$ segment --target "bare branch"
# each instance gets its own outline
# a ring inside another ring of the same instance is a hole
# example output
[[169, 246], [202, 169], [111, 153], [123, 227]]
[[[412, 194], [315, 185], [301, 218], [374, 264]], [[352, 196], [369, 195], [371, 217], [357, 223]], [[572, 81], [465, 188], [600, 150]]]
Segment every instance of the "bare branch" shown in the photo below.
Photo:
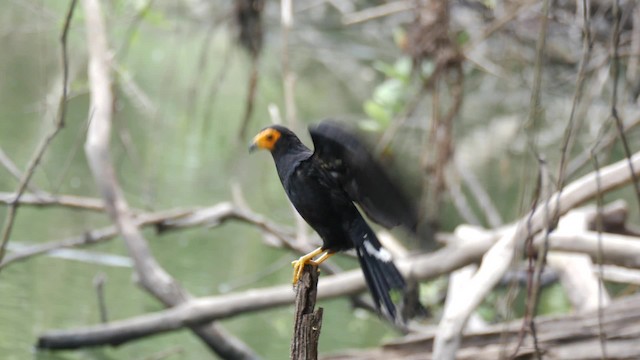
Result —
[[[11, 159], [3, 150], [4, 149], [0, 148], [0, 163], [16, 180], [20, 181], [24, 176], [22, 173]], [[34, 184], [27, 184], [27, 189], [32, 192], [37, 193], [42, 192]]]
[[[265, 242], [272, 246], [281, 246], [302, 254], [307, 253], [316, 246], [310, 243], [300, 243], [294, 236], [294, 232], [257, 214], [248, 209], [241, 209], [228, 202], [223, 202], [210, 207], [187, 209], [174, 209], [150, 213], [144, 213], [136, 214], [134, 220], [137, 227], [154, 226], [161, 232], [200, 226], [213, 227], [219, 226], [230, 220], [242, 221], [253, 225], [279, 242]], [[41, 255], [54, 250], [90, 245], [110, 240], [118, 235], [118, 230], [113, 226], [92, 230], [80, 235], [63, 240], [35, 245], [18, 253], [10, 254], [0, 264], [0, 268], [7, 266], [13, 262], [22, 261], [34, 256]], [[28, 204], [43, 206], [49, 204], [67, 206], [98, 211], [103, 208], [102, 200], [64, 195], [59, 196], [47, 195], [54, 198], [34, 199], [30, 195], [26, 199]], [[339, 272], [339, 268], [327, 262], [322, 264], [322, 269], [330, 273]], [[0, 194], [0, 202], [5, 198], [11, 199], [11, 194]]]
[[281, 34], [282, 48], [281, 55], [282, 77], [284, 95], [285, 115], [287, 125], [294, 128], [297, 127], [297, 110], [295, 100], [295, 86], [296, 76], [291, 68], [290, 61], [289, 37], [291, 29], [293, 25], [293, 0], [281, 0], [281, 23], [282, 29]]
[[295, 360], [316, 360], [318, 357], [318, 344], [322, 322], [323, 308], [315, 309], [317, 293], [317, 285], [319, 273], [317, 267], [306, 265], [303, 270], [303, 274], [297, 285], [295, 302], [294, 331], [290, 352], [290, 359]]
[[[537, 324], [540, 335], [540, 345], [544, 354], [544, 359], [599, 359], [597, 311], [578, 314], [551, 315], [538, 318]], [[640, 357], [640, 343], [638, 337], [638, 319], [640, 319], [640, 298], [637, 294], [616, 300], [604, 309], [606, 321], [603, 325], [609, 346], [608, 359], [636, 359]], [[517, 320], [509, 322], [492, 325], [486, 329], [465, 333], [463, 347], [455, 359], [461, 360], [485, 360], [506, 359], [508, 354], [513, 354], [521, 321]], [[432, 353], [435, 331], [430, 331], [423, 334], [416, 334], [386, 343], [381, 347], [372, 349], [343, 351], [327, 356], [326, 360], [376, 360], [399, 359], [436, 359]], [[531, 341], [527, 341], [516, 355], [514, 359], [531, 359], [534, 355]]]
[[[57, 349], [119, 344], [162, 332], [177, 330], [184, 326], [203, 323], [248, 313], [292, 304], [294, 300], [294, 295], [289, 284], [190, 300], [176, 307], [159, 312], [140, 316], [107, 324], [69, 330], [57, 330], [49, 331], [41, 335], [39, 342], [40, 347]], [[449, 273], [480, 260], [485, 252], [490, 248], [500, 233], [509, 230], [486, 231], [461, 225], [456, 231], [457, 235], [463, 237], [436, 252], [398, 260], [398, 267], [406, 277], [415, 280], [425, 280]], [[334, 275], [321, 277], [318, 288], [318, 299], [326, 299], [354, 295], [366, 290], [366, 285], [360, 270], [353, 270]], [[619, 235], [605, 234], [604, 249], [605, 261], [640, 268], [640, 243], [633, 237]], [[549, 239], [550, 250], [588, 253], [593, 256], [598, 253], [597, 232], [586, 232], [580, 236], [552, 234]], [[538, 241], [533, 244], [540, 246]]]
[[526, 10], [531, 6], [538, 2], [534, 0], [527, 0], [520, 3], [513, 7], [509, 12], [505, 14], [501, 17], [495, 20], [484, 29], [480, 36], [476, 37], [472, 42], [465, 46], [464, 51], [465, 53], [469, 53], [479, 46], [478, 45], [511, 22], [525, 10]]
[[[118, 231], [115, 226], [110, 226], [104, 228], [89, 231], [81, 235], [58, 241], [34, 245], [24, 250], [8, 255], [0, 264], [0, 269], [5, 267], [15, 262], [23, 261], [34, 256], [42, 255], [55, 250], [85, 246], [99, 243], [113, 239], [118, 235]], [[137, 226], [141, 227], [154, 225], [160, 228], [165, 227], [164, 223], [193, 214], [194, 210], [171, 210], [161, 212], [141, 215], [136, 218]]]
[[[70, 330], [49, 331], [40, 336], [38, 346], [42, 348], [63, 349], [110, 344], [114, 345], [137, 339], [141, 337], [178, 329], [189, 324], [199, 324], [215, 319], [221, 319], [254, 311], [292, 304], [295, 299], [290, 284], [260, 289], [254, 289], [220, 296], [192, 299], [178, 306], [159, 312], [140, 316], [126, 320], [115, 321], [108, 324]], [[432, 254], [422, 255], [414, 260], [398, 262], [399, 267], [406, 275], [409, 271], [414, 275], [418, 274], [423, 279], [440, 275], [478, 259], [490, 244], [484, 241], [484, 247], [479, 252], [460, 258], [459, 253], [473, 252], [477, 249], [471, 246], [463, 248], [448, 247]], [[325, 299], [357, 294], [367, 289], [361, 271], [359, 269], [321, 278], [318, 287], [318, 299]], [[421, 266], [417, 266], [419, 260]]]
[[502, 225], [503, 221], [498, 211], [487, 193], [482, 186], [471, 168], [463, 168], [459, 161], [454, 161], [454, 165], [458, 173], [467, 187], [468, 187], [475, 199], [484, 212], [486, 220], [490, 226], [496, 228]]
[[547, 259], [549, 266], [553, 269], [559, 272], [561, 283], [566, 293], [576, 312], [581, 312], [593, 310], [597, 310], [600, 305], [600, 298], [602, 298], [602, 306], [606, 306], [610, 301], [609, 295], [605, 292], [600, 297], [599, 293], [600, 282], [594, 272], [595, 267], [591, 258], [585, 254], [565, 253], [553, 251], [548, 254]]
[[[559, 272], [561, 282], [570, 301], [577, 312], [594, 310], [609, 305], [610, 298], [602, 283], [594, 273], [594, 264], [590, 256], [583, 254], [571, 254], [554, 251], [548, 254], [549, 265]], [[570, 233], [587, 231], [589, 226], [589, 218], [594, 209], [581, 208], [568, 212], [559, 222], [555, 233]], [[598, 253], [595, 258], [598, 259], [598, 264], [602, 263], [601, 235], [598, 235]], [[599, 203], [596, 210], [598, 220], [602, 218], [602, 208]], [[598, 231], [602, 231], [601, 227]]]
[[[85, 151], [91, 171], [104, 199], [107, 211], [123, 239], [134, 262], [135, 269], [142, 286], [167, 306], [175, 306], [189, 300], [192, 296], [184, 289], [157, 263], [131, 214], [129, 207], [116, 178], [109, 150], [114, 96], [111, 91], [112, 77], [105, 25], [99, 0], [83, 0], [89, 52], [89, 76], [91, 96], [91, 112], [93, 116], [90, 123], [85, 144]], [[238, 339], [229, 334], [217, 324], [190, 325], [190, 328], [211, 348], [224, 358], [257, 358], [256, 354]]]
[[[466, 297], [466, 287], [470, 279], [477, 269], [476, 264], [471, 264], [452, 272], [449, 276], [449, 282], [444, 308], [450, 305], [453, 301], [459, 297]], [[471, 316], [467, 325], [466, 330], [479, 330], [485, 328], [487, 324], [484, 321], [477, 313], [471, 314]]]
[[601, 273], [599, 269], [594, 271], [594, 275], [600, 277], [604, 280], [613, 282], [629, 284], [640, 285], [640, 270], [634, 269], [630, 269], [623, 267], [612, 265], [603, 265]]
[[8, 212], [0, 239], [0, 262], [2, 262], [6, 252], [6, 248], [12, 231], [19, 204], [19, 201], [41, 160], [53, 139], [64, 126], [66, 110], [66, 105], [68, 90], [68, 70], [67, 47], [67, 37], [70, 24], [77, 0], [71, 0], [69, 8], [63, 28], [62, 34], [60, 39], [61, 43], [61, 48], [63, 72], [62, 83], [62, 93], [60, 98], [57, 117], [53, 129], [45, 136], [36, 149], [32, 158], [19, 184], [14, 201], [10, 204]]
[[445, 172], [446, 187], [451, 197], [451, 200], [461, 218], [471, 225], [479, 226], [481, 225], [480, 221], [471, 208], [464, 193], [461, 188], [459, 179], [454, 179], [454, 175], [452, 173], [452, 169], [449, 167]]
[[[73, 209], [104, 212], [104, 204], [101, 199], [68, 195], [54, 195], [47, 193], [38, 193], [36, 194], [23, 194], [20, 198], [18, 202], [20, 206], [28, 205], [29, 206], [56, 206], [67, 207]], [[18, 194], [12, 193], [0, 192], [0, 203], [4, 203], [9, 205], [14, 202]]]
[[631, 161], [632, 154], [624, 130], [623, 122], [618, 113], [617, 106], [618, 98], [619, 69], [620, 67], [619, 63], [620, 27], [620, 21], [622, 16], [619, 4], [619, 0], [614, 0], [613, 3], [612, 15], [614, 18], [612, 36], [611, 72], [612, 86], [611, 109], [611, 116], [615, 122], [616, 128], [618, 131], [618, 136], [622, 143], [625, 154], [629, 160], [628, 164], [633, 177], [633, 188], [635, 192], [639, 208], [640, 208], [640, 180], [634, 170], [634, 165]]
[[[526, 229], [527, 218], [531, 217], [531, 234], [535, 234], [542, 229], [545, 223], [545, 214], [550, 213], [564, 214], [572, 208], [596, 196], [599, 190], [605, 192], [619, 187], [627, 183], [633, 178], [629, 170], [629, 160], [634, 165], [634, 169], [639, 169], [640, 163], [640, 153], [636, 153], [632, 158], [623, 160], [601, 169], [600, 174], [601, 186], [598, 190], [596, 177], [594, 173], [588, 174], [566, 186], [562, 194], [555, 194], [549, 199], [547, 209], [538, 209], [520, 220], [517, 225], [510, 228], [501, 238], [483, 257], [483, 261], [478, 271], [474, 276], [468, 288], [468, 295], [463, 301], [457, 302], [455, 306], [451, 306], [451, 312], [445, 313], [440, 323], [435, 345], [435, 354], [436, 358], [449, 359], [453, 358], [458, 347], [462, 330], [469, 316], [504, 274], [513, 260], [516, 244], [522, 244], [524, 239], [528, 236]], [[555, 202], [557, 196], [561, 197]]]
[[402, 0], [371, 7], [344, 15], [342, 19], [342, 23], [347, 26], [356, 24], [376, 19], [397, 13], [411, 10], [416, 7], [416, 2], [411, 0]]

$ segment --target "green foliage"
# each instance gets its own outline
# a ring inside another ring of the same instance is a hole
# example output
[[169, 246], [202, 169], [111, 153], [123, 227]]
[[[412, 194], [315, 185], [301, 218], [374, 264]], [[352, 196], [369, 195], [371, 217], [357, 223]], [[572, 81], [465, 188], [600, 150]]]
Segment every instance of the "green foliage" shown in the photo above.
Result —
[[457, 44], [462, 46], [468, 43], [470, 39], [470, 36], [468, 32], [466, 31], [461, 31], [457, 33], [455, 39]]
[[170, 28], [170, 22], [167, 18], [164, 12], [157, 9], [149, 8], [144, 9], [137, 9], [142, 12], [142, 17], [144, 20], [146, 22], [157, 27], [164, 28]]
[[[499, 288], [489, 293], [481, 305], [477, 308], [477, 313], [486, 321], [493, 323], [507, 320], [507, 315], [511, 318], [520, 318], [524, 316], [528, 302], [525, 289], [520, 289], [517, 294], [509, 304], [510, 310], [505, 308], [505, 302], [509, 297], [509, 288]], [[545, 315], [565, 313], [571, 311], [571, 305], [562, 287], [558, 282], [541, 289], [536, 315]]]
[[446, 276], [441, 276], [431, 281], [420, 284], [420, 288], [421, 300], [426, 306], [430, 307], [436, 306], [441, 303], [443, 296], [447, 289], [448, 281]]
[[363, 122], [359, 125], [364, 129], [374, 131], [386, 128], [396, 116], [406, 109], [410, 95], [415, 84], [414, 78], [425, 79], [429, 77], [435, 69], [434, 63], [428, 59], [419, 64], [416, 77], [416, 70], [411, 58], [407, 56], [402, 56], [392, 64], [381, 61], [374, 62], [373, 68], [383, 75], [384, 79], [374, 90], [371, 98], [365, 101], [363, 105], [364, 113], [372, 120]]
[[400, 58], [391, 64], [380, 61], [374, 63], [374, 68], [386, 77], [374, 90], [371, 99], [366, 100], [363, 106], [364, 111], [373, 122], [368, 122], [362, 125], [372, 130], [376, 130], [382, 128], [386, 128], [394, 117], [405, 107], [407, 97], [410, 87], [410, 81], [412, 69], [411, 59], [405, 56]]
[[567, 313], [571, 311], [571, 304], [568, 299], [563, 288], [558, 282], [545, 288], [540, 295], [538, 310], [539, 315]]

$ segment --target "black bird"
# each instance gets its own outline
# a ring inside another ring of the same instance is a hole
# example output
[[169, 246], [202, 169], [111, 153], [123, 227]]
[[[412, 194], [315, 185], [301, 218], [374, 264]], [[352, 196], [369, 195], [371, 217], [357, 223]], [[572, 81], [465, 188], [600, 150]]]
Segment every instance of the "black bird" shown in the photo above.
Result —
[[391, 321], [400, 324], [404, 322], [400, 311], [406, 288], [404, 279], [393, 263], [391, 255], [379, 242], [374, 232], [365, 221], [353, 203], [357, 203], [372, 220], [386, 227], [401, 225], [413, 231], [417, 224], [417, 213], [411, 203], [395, 185], [358, 139], [340, 126], [331, 122], [323, 122], [309, 129], [316, 151], [307, 148], [292, 131], [282, 126], [276, 125], [265, 128], [254, 137], [250, 150], [267, 149], [273, 156], [279, 177], [290, 200], [301, 216], [322, 237], [323, 245], [293, 263], [294, 269], [293, 283], [297, 284], [305, 264], [320, 264], [337, 252], [355, 248], [361, 267], [377, 308]]

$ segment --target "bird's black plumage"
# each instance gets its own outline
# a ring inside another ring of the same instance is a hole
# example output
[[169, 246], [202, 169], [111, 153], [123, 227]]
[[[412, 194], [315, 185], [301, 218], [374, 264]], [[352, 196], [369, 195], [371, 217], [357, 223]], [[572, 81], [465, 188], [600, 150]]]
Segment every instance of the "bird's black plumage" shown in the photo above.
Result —
[[338, 125], [330, 122], [324, 122], [309, 129], [316, 151], [306, 147], [293, 132], [284, 127], [276, 125], [263, 129], [254, 139], [252, 148], [264, 148], [271, 151], [280, 179], [287, 195], [298, 212], [305, 220], [322, 238], [323, 244], [318, 251], [310, 254], [309, 258], [327, 250], [328, 254], [355, 248], [365, 278], [378, 309], [393, 322], [401, 322], [398, 309], [406, 287], [404, 279], [393, 263], [389, 252], [382, 247], [375, 234], [360, 214], [354, 203], [358, 203], [371, 219], [387, 227], [401, 225], [409, 229], [415, 229], [417, 218], [415, 210], [405, 196], [394, 184], [357, 138]]

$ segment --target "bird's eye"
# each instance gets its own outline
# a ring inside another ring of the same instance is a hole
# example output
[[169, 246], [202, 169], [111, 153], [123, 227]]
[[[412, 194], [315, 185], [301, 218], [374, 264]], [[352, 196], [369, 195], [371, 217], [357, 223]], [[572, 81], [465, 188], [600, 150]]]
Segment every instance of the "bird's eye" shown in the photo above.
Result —
[[274, 138], [272, 134], [270, 134], [266, 136], [266, 139], [269, 141], [273, 141], [273, 137]]

